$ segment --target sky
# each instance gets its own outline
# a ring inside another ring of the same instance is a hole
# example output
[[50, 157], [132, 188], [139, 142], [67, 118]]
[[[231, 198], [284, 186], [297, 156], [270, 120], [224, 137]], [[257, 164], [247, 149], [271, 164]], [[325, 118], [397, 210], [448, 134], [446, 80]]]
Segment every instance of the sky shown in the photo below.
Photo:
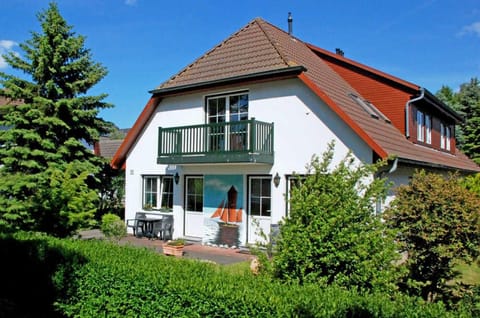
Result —
[[[472, 77], [480, 77], [480, 0], [404, 0], [400, 1], [380, 0], [375, 1], [275, 0], [174, 0], [57, 0], [60, 12], [75, 33], [86, 37], [85, 47], [91, 50], [93, 60], [100, 63], [108, 69], [108, 75], [87, 93], [94, 95], [104, 93], [109, 94], [105, 100], [115, 106], [110, 109], [101, 111], [99, 116], [123, 129], [131, 127], [150, 98], [149, 92], [244, 26], [257, 16], [287, 31], [287, 16], [290, 11], [293, 17], [293, 34], [304, 41], [333, 52], [338, 48], [343, 49], [346, 57], [424, 87], [435, 94], [444, 84], [457, 91], [461, 83], [469, 82]], [[31, 32], [41, 32], [36, 14], [48, 8], [49, 0], [0, 0], [0, 55], [12, 51], [23, 54], [18, 45], [31, 38]], [[0, 72], [16, 74], [4, 61], [0, 57]]]

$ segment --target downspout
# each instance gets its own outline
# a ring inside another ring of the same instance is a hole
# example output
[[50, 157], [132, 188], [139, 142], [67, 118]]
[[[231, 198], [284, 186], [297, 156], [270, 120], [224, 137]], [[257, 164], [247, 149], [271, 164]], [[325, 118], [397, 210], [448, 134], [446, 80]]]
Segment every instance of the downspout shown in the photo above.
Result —
[[409, 120], [410, 108], [410, 104], [411, 104], [424, 98], [425, 94], [425, 89], [422, 87], [420, 87], [420, 92], [421, 92], [420, 96], [415, 98], [408, 101], [407, 102], [405, 106], [405, 130], [406, 130], [405, 134], [408, 139], [410, 137], [409, 126]]

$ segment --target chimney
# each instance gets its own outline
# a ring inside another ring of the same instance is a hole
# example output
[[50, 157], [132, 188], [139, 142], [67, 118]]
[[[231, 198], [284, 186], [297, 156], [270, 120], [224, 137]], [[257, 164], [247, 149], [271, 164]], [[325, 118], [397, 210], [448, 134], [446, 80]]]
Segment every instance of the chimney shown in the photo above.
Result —
[[291, 35], [292, 35], [293, 31], [292, 29], [293, 19], [291, 13], [292, 12], [288, 12], [288, 34]]
[[337, 55], [344, 56], [344, 51], [339, 48], [336, 48], [335, 51]]

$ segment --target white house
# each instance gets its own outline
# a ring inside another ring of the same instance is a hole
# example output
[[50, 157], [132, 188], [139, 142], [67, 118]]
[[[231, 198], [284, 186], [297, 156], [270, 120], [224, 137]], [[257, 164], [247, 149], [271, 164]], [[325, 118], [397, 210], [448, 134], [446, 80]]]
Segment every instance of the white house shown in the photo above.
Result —
[[348, 59], [340, 51], [334, 54], [302, 41], [261, 19], [257, 18], [152, 91], [150, 99], [112, 160], [111, 166], [126, 169], [126, 219], [134, 218], [141, 211], [162, 215], [174, 215], [174, 236], [201, 240], [205, 243], [233, 245], [237, 246], [256, 242], [258, 225], [268, 234], [271, 224], [277, 224], [288, 212], [288, 193], [293, 171], [302, 175], [313, 154], [322, 154], [331, 140], [336, 142], [334, 162], [338, 162], [350, 151], [361, 162], [371, 163], [383, 158], [393, 158], [384, 173], [397, 184], [406, 183], [416, 167], [440, 171], [458, 170], [465, 173], [479, 171], [479, 167], [455, 148], [454, 126], [462, 119], [456, 113], [423, 88]]

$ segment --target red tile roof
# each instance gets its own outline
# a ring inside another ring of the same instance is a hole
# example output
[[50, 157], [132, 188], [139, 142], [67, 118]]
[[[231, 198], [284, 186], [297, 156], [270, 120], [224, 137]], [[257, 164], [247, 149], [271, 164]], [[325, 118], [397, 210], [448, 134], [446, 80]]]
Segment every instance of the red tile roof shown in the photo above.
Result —
[[[332, 108], [371, 148], [379, 157], [398, 156], [400, 160], [420, 164], [425, 164], [448, 168], [455, 168], [470, 171], [480, 171], [480, 167], [457, 151], [455, 155], [445, 153], [414, 144], [406, 138], [402, 132], [393, 125], [381, 120], [374, 119], [351, 98], [350, 94], [364, 97], [368, 92], [360, 86], [346, 80], [345, 75], [328, 60], [325, 51], [292, 36], [258, 17], [161, 85], [153, 92], [156, 99], [181, 89], [197, 89], [207, 82], [219, 84], [235, 78], [245, 78], [259, 74], [272, 74], [279, 70], [297, 70], [300, 65], [307, 70], [297, 76], [300, 80]], [[128, 151], [140, 133], [157, 104], [150, 100], [124, 142], [113, 158], [112, 165], [118, 167], [123, 165]], [[416, 85], [345, 58], [345, 62], [381, 77], [413, 94], [421, 88]], [[409, 98], [397, 100], [402, 108]], [[388, 97], [398, 98], [393, 94]]]

